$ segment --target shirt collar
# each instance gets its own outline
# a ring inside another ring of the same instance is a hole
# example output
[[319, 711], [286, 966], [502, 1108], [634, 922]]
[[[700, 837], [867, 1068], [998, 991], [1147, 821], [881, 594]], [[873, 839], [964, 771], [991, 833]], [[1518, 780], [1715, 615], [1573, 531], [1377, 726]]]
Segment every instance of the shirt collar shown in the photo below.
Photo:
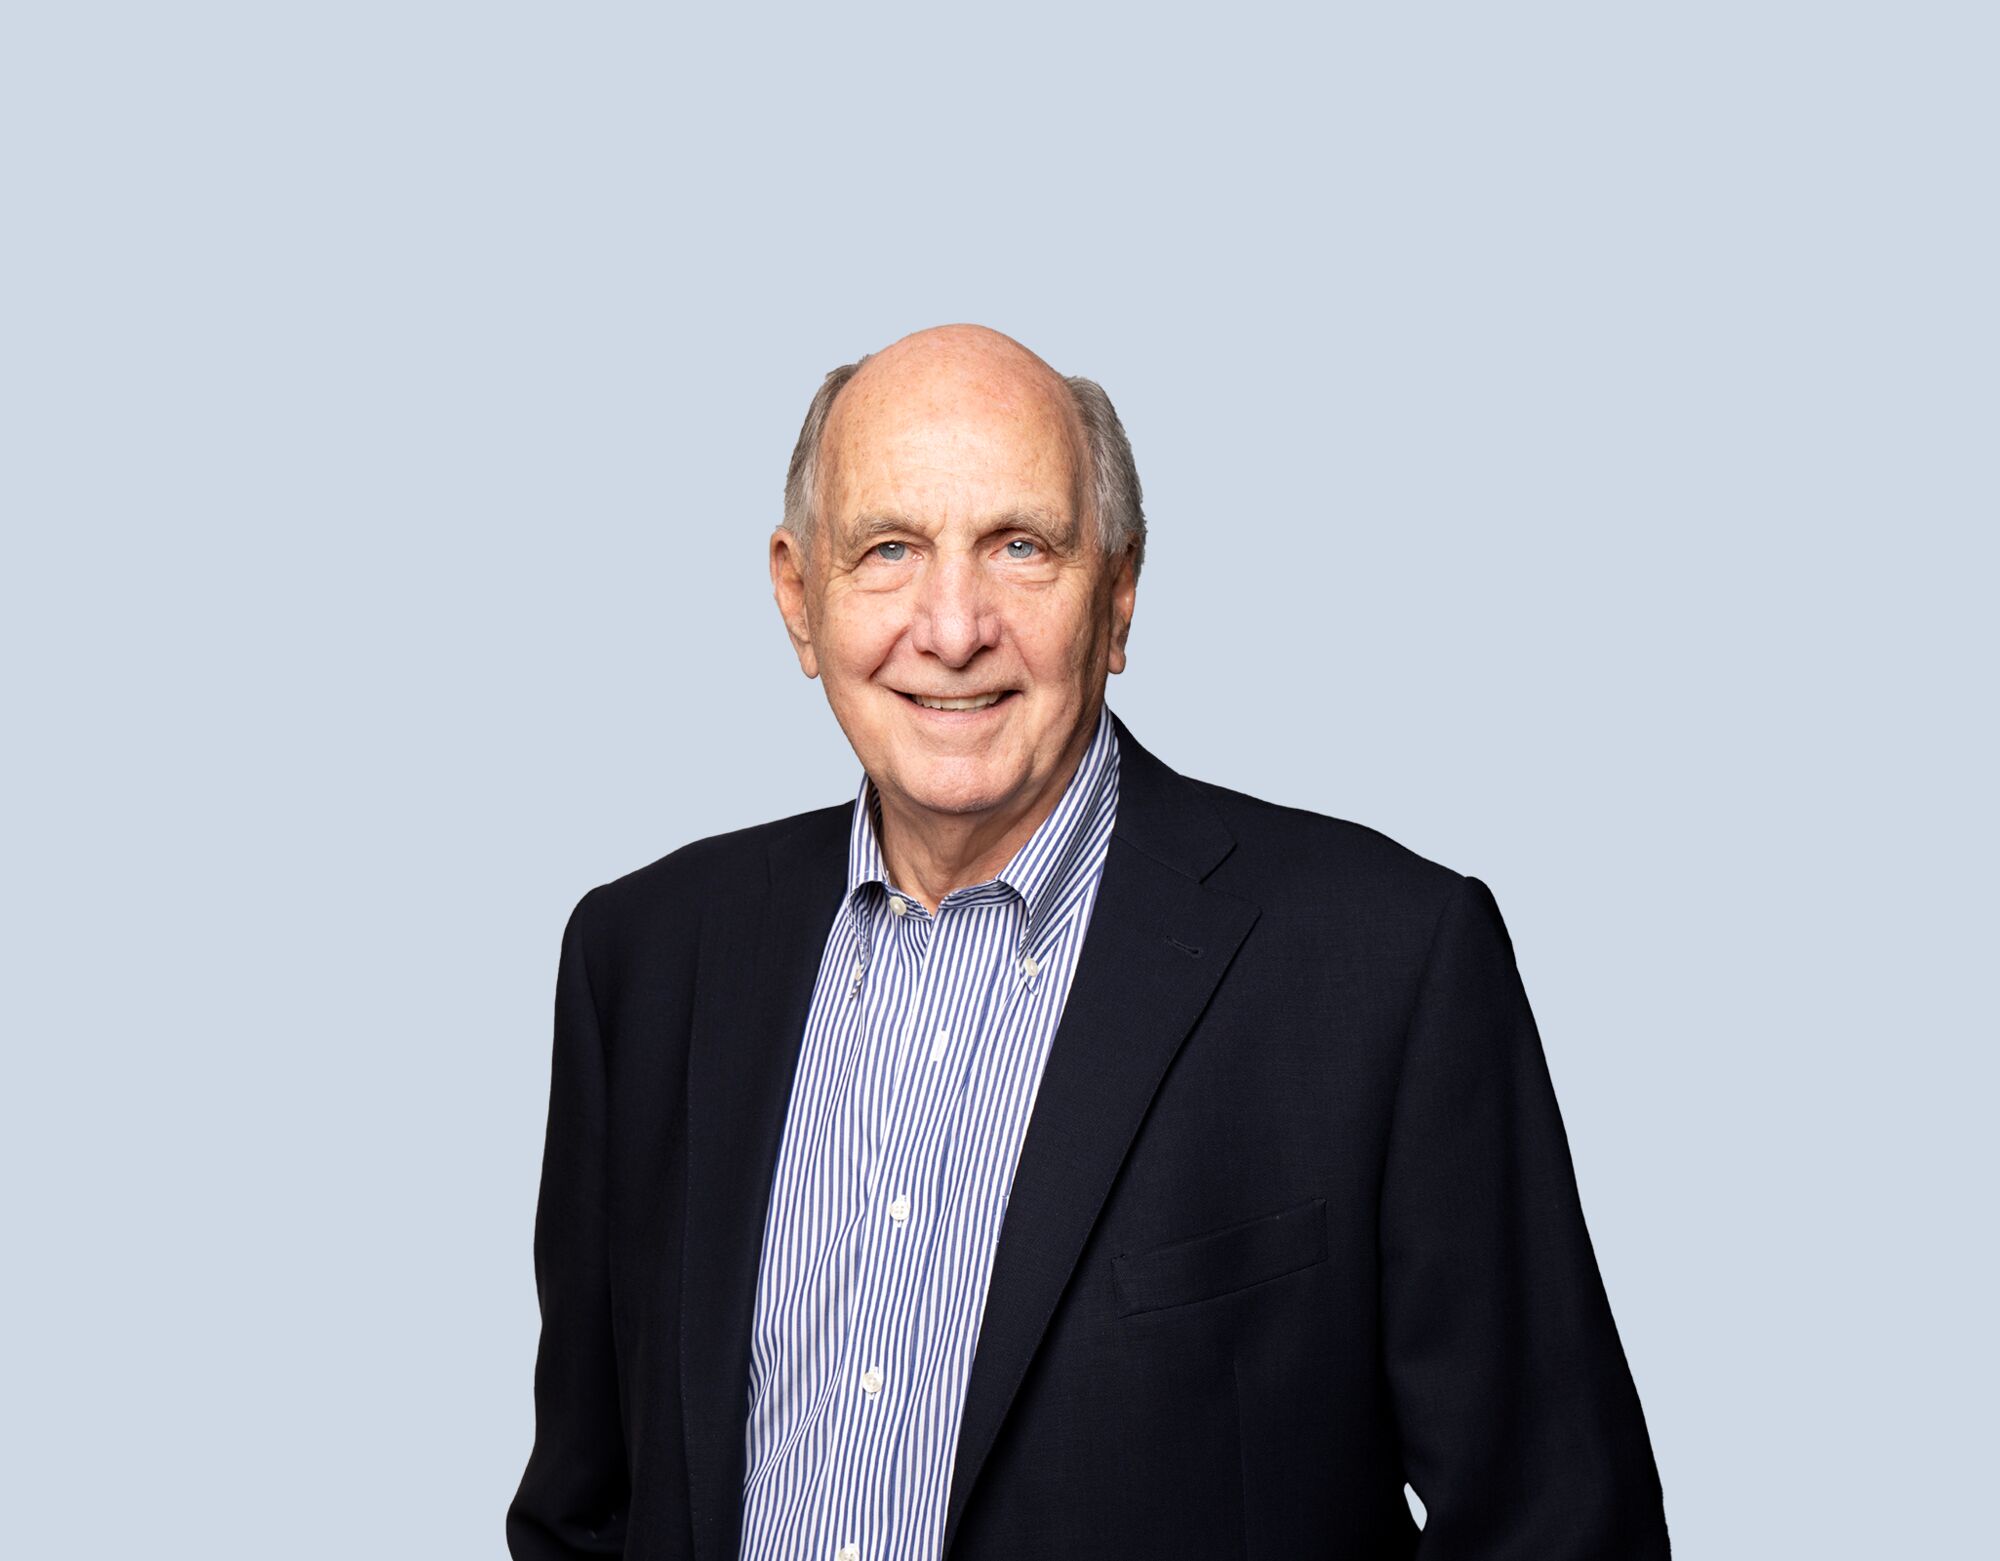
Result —
[[[1028, 912], [1023, 928], [1022, 949], [1030, 948], [1060, 897], [1058, 893], [1099, 831], [1094, 826], [1115, 802], [1119, 750], [1107, 705], [1101, 704], [1095, 730], [1076, 770], [1057, 805], [991, 882], [1006, 885], [1019, 895]], [[857, 793], [850, 834], [845, 904], [857, 917], [868, 885], [891, 889], [880, 845], [880, 802], [873, 780], [864, 772]]]

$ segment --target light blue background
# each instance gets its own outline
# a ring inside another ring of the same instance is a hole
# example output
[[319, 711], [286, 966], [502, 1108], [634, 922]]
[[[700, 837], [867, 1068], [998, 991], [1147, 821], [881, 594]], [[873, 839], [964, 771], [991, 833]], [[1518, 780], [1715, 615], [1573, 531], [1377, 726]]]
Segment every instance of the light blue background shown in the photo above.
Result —
[[1155, 753], [1199, 777], [1368, 823], [1495, 887], [1536, 1003], [1605, 1280], [1649, 1418], [1680, 1556], [1970, 1555], [1994, 1471], [1992, 614], [1996, 404], [1994, 28], [1989, 7], [1916, 4], [769, 11], [402, 3], [20, 6], [0, 26], [0, 438], [6, 722], [6, 1355], [0, 1414], [10, 1554], [491, 1557], [531, 1439], [532, 1233], [559, 929], [578, 895], [695, 837], [846, 798], [859, 771], [771, 607], [762, 558], [796, 424], [822, 371], [923, 324], [977, 319], [1106, 384], [1132, 432], [1153, 524], [1128, 670], [1110, 702]]

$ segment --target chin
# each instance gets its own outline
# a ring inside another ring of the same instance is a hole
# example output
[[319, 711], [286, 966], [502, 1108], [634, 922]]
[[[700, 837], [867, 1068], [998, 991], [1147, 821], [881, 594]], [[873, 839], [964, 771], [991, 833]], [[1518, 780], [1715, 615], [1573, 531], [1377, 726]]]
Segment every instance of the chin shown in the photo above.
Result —
[[984, 767], [942, 766], [921, 767], [904, 777], [904, 791], [916, 805], [937, 813], [975, 813], [989, 809], [1003, 800], [1009, 788]]

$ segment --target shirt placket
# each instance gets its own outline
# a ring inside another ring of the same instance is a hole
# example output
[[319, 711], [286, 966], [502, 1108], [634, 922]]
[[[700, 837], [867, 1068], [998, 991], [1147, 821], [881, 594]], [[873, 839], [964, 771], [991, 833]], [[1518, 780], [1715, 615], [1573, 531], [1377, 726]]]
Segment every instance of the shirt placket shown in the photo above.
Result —
[[[905, 1122], [916, 1093], [910, 1086], [905, 1063], [923, 1049], [914, 1043], [939, 1003], [940, 937], [937, 919], [908, 898], [892, 893], [886, 904], [893, 923], [881, 932], [897, 941], [897, 957], [909, 967], [908, 996], [901, 1013], [880, 1014], [871, 1032], [864, 1024], [865, 1061], [874, 1087], [868, 1092], [882, 1103], [879, 1120], [862, 1124], [869, 1135], [863, 1206], [854, 1247], [857, 1299], [842, 1346], [834, 1397], [835, 1425], [824, 1475], [834, 1489], [867, 1494], [853, 1505], [866, 1509], [841, 1518], [832, 1555], [851, 1545], [859, 1558], [878, 1558], [886, 1554], [894, 1524], [894, 1438], [882, 1421], [901, 1418], [907, 1403], [907, 1342], [892, 1335], [891, 1300], [908, 1291], [913, 1187], [921, 1185], [921, 1169], [909, 1161], [923, 1135]], [[850, 1460], [851, 1468], [837, 1468], [834, 1458]]]

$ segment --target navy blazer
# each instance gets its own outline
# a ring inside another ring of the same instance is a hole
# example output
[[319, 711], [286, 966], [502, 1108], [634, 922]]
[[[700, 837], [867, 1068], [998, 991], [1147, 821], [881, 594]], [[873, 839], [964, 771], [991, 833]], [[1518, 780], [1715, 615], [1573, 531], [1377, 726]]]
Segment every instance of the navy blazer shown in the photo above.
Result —
[[[1025, 1139], [997, 1251], [953, 1469], [944, 1550], [955, 1561], [1063, 1557], [1605, 1561], [1669, 1555], [1661, 1492], [1644, 1420], [1598, 1273], [1544, 1056], [1500, 915], [1487, 889], [1365, 828], [1183, 777], [1142, 748], [1115, 716], [1122, 788], [1101, 886]], [[582, 897], [563, 935], [534, 1261], [541, 1312], [534, 1446], [505, 1524], [514, 1561], [619, 1555], [645, 1561], [734, 1561], [740, 1534], [751, 1321], [768, 1195], [813, 981], [844, 882], [851, 802], [697, 842]], [[1402, 1494], [1407, 1480], [1428, 1510], [1420, 1533]]]

